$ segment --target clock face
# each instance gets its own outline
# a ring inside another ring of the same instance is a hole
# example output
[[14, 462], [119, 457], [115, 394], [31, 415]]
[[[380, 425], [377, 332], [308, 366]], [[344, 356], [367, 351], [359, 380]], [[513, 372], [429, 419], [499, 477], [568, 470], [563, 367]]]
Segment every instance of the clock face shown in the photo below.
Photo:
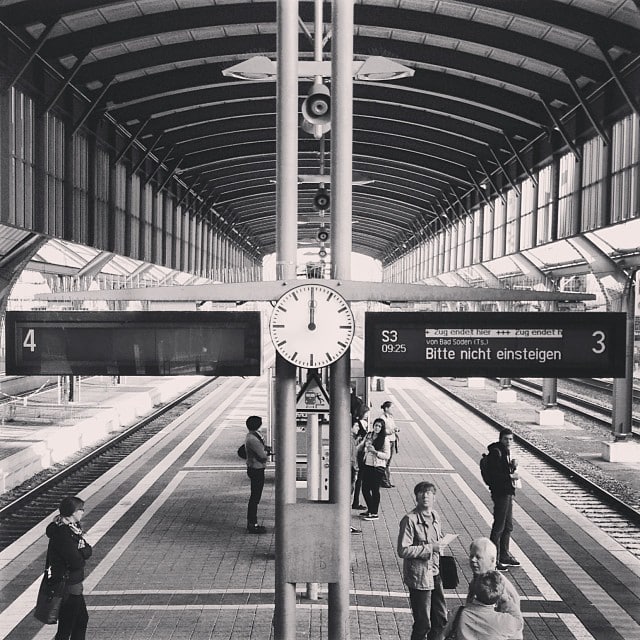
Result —
[[270, 322], [270, 334], [275, 347], [283, 358], [295, 365], [304, 368], [318, 368], [327, 366], [340, 358], [348, 350], [353, 338], [355, 325], [353, 315], [347, 303], [342, 296], [329, 287], [318, 284], [308, 284], [293, 288], [283, 295], [275, 305]]

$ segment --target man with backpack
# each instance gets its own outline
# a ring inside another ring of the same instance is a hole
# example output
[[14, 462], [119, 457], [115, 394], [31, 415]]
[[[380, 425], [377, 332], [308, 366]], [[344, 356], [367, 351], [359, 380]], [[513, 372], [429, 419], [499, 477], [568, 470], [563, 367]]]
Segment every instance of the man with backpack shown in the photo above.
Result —
[[509, 552], [510, 541], [513, 524], [512, 512], [516, 486], [518, 480], [517, 467], [517, 461], [511, 457], [511, 449], [514, 439], [512, 430], [504, 428], [500, 431], [499, 441], [488, 445], [488, 453], [483, 455], [480, 466], [483, 479], [489, 487], [494, 506], [493, 513], [493, 524], [490, 536], [498, 551], [497, 568], [504, 571], [511, 566], [520, 566], [520, 562]]

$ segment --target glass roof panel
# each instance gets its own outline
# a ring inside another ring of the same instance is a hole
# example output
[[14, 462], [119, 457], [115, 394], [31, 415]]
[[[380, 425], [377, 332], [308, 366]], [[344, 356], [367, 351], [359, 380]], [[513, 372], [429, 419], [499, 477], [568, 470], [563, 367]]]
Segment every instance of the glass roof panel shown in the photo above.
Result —
[[542, 268], [549, 268], [576, 263], [582, 263], [584, 261], [580, 253], [575, 249], [565, 240], [561, 240], [527, 250], [523, 253]]

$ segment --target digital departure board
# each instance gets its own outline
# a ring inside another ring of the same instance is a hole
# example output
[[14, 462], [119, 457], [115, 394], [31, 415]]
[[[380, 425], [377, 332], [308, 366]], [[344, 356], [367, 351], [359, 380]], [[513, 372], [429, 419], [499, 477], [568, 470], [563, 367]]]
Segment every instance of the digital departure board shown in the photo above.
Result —
[[367, 312], [365, 316], [365, 376], [412, 376], [561, 377], [625, 377], [625, 337], [626, 315], [622, 313], [490, 313]]
[[259, 312], [193, 312], [175, 311], [153, 312], [87, 312], [7, 312], [5, 325], [6, 355], [6, 373], [17, 375], [187, 375], [258, 376], [261, 372], [261, 321]]

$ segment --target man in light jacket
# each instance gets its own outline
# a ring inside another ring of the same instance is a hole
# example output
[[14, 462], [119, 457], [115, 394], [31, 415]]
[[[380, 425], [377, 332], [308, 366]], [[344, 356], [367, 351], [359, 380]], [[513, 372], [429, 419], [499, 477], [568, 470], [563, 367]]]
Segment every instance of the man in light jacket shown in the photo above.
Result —
[[414, 489], [417, 507], [403, 517], [400, 523], [397, 547], [398, 556], [403, 558], [403, 580], [409, 590], [410, 604], [414, 619], [411, 640], [442, 640], [447, 620], [447, 609], [439, 569], [440, 541], [443, 536], [437, 512], [433, 509], [436, 491], [436, 486], [428, 482], [419, 482]]

